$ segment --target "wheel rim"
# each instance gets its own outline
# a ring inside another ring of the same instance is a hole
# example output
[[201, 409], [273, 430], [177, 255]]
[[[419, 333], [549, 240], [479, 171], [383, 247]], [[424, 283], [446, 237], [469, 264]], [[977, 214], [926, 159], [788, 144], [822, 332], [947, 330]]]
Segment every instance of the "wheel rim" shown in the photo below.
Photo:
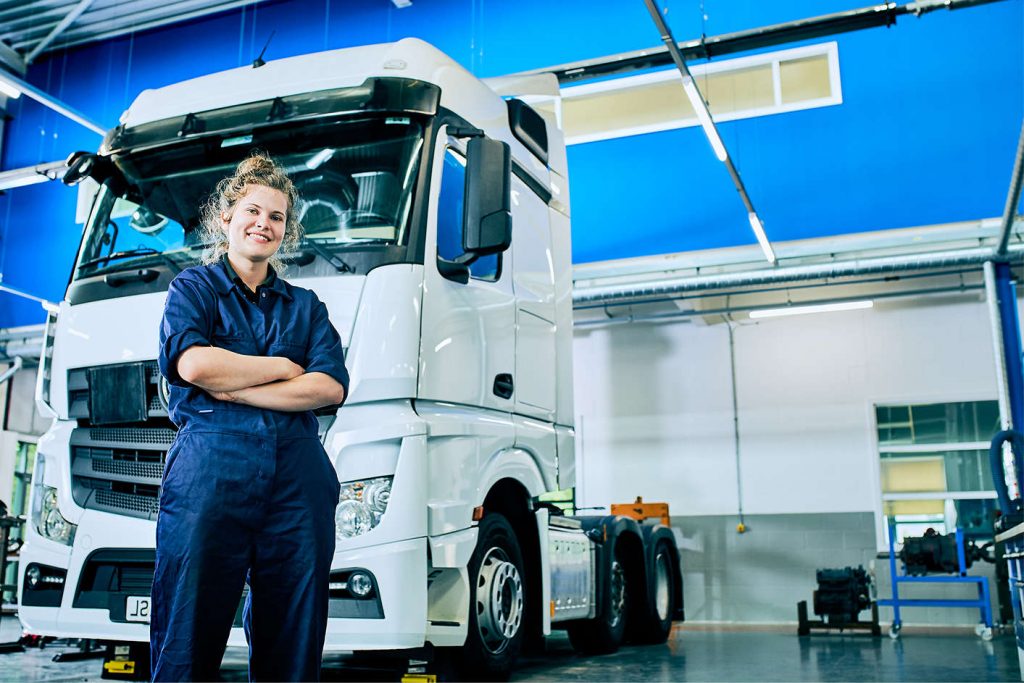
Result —
[[624, 617], [626, 598], [626, 589], [625, 574], [622, 566], [617, 560], [613, 560], [611, 567], [610, 578], [610, 586], [609, 625], [613, 628], [617, 627]]
[[524, 599], [523, 586], [520, 573], [502, 548], [490, 548], [481, 563], [476, 582], [476, 604], [477, 624], [481, 641], [487, 650], [493, 654], [499, 654], [507, 648], [509, 643], [518, 633], [522, 622]]
[[658, 555], [656, 560], [655, 575], [655, 605], [658, 618], [662, 621], [668, 619], [669, 615], [671, 598], [670, 583], [669, 559], [663, 550]]

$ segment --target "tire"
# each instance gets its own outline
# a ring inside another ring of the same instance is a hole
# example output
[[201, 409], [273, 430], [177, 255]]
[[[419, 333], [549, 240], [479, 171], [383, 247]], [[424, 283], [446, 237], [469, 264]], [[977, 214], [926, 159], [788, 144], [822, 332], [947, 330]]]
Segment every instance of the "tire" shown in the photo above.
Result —
[[637, 643], [652, 644], [661, 644], [666, 642], [671, 632], [673, 609], [676, 603], [674, 575], [673, 548], [668, 542], [661, 541], [657, 544], [653, 557], [651, 576], [651, 582], [648, 587], [649, 599], [645, 610], [642, 605], [636, 605], [637, 615], [634, 620], [635, 632], [634, 639]]
[[521, 551], [513, 529], [505, 517], [499, 514], [488, 514], [479, 523], [477, 544], [469, 563], [468, 572], [471, 583], [469, 620], [467, 638], [456, 667], [457, 674], [464, 680], [506, 680], [521, 650], [524, 638], [526, 604], [524, 578], [525, 574]]
[[567, 629], [571, 645], [577, 653], [584, 655], [609, 654], [618, 650], [624, 640], [628, 615], [630, 611], [630, 594], [624, 564], [620, 555], [620, 550], [617, 546], [615, 556], [608, 567], [608, 580], [602, 582], [601, 589], [604, 593], [601, 603], [606, 606], [602, 615], [595, 619], [571, 624]]

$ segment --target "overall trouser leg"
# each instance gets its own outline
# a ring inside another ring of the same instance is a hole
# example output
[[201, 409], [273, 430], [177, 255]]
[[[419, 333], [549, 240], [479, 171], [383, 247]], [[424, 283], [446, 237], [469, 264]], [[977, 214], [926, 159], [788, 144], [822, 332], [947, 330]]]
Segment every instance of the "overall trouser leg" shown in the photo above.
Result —
[[249, 579], [250, 591], [245, 610], [244, 624], [250, 647], [250, 679], [258, 681], [319, 681], [329, 602], [329, 573], [335, 545], [334, 515], [339, 489], [336, 473], [317, 438], [282, 440], [278, 444], [277, 467], [263, 525], [256, 537]]
[[250, 561], [253, 537], [251, 501], [263, 498], [256, 492], [252, 449], [260, 450], [258, 439], [242, 445], [233, 435], [180, 433], [168, 456], [157, 527], [157, 557], [154, 577], [151, 634], [152, 679], [156, 681], [216, 680]]

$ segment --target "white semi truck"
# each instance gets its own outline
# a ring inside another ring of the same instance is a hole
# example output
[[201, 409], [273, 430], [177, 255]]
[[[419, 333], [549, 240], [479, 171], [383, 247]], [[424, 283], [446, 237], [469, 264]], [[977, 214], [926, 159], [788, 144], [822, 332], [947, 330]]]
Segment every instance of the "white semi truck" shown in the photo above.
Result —
[[[304, 199], [300, 211], [306, 234], [299, 250], [286, 256], [288, 279], [318, 293], [343, 340], [352, 381], [344, 408], [319, 415], [322, 438], [343, 488], [336, 514], [337, 549], [332, 566], [327, 652], [389, 652], [427, 663], [446, 652], [468, 676], [505, 676], [523, 646], [564, 627], [583, 651], [612, 651], [625, 639], [660, 642], [683, 615], [679, 553], [667, 527], [622, 516], [572, 517], [540, 499], [545, 494], [574, 487], [570, 225], [565, 145], [556, 123], [515, 98], [505, 99], [435, 48], [414, 40], [312, 54], [219, 73], [141, 93], [97, 152], [72, 155], [64, 181], [79, 186], [86, 227], [65, 299], [49, 319], [36, 401], [55, 421], [40, 443], [18, 582], [21, 621], [30, 634], [134, 643], [133, 657], [144, 658], [159, 494], [165, 454], [176, 433], [166, 411], [167, 386], [157, 371], [158, 329], [168, 282], [202, 254], [198, 209], [216, 182], [253, 148], [268, 151], [288, 168]], [[131, 674], [130, 664], [106, 662], [107, 674]], [[241, 628], [233, 629], [230, 645], [245, 645]]]

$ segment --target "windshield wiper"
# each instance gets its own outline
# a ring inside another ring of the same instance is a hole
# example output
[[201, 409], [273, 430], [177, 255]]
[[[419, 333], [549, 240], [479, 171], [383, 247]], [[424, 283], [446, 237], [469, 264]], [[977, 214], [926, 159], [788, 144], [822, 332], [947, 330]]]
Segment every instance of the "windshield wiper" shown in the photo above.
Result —
[[150, 247], [142, 247], [135, 249], [126, 251], [110, 253], [105, 256], [94, 258], [80, 263], [78, 267], [82, 268], [102, 263], [108, 263], [112, 261], [135, 257], [155, 254], [160, 252]]
[[345, 272], [355, 273], [354, 269], [315, 240], [306, 238], [301, 243], [301, 247], [308, 247], [318, 255], [332, 265], [338, 273], [347, 273]]
[[109, 264], [113, 261], [150, 256], [157, 256], [173, 270], [175, 274], [181, 273], [182, 269], [178, 264], [165, 253], [150, 247], [141, 247], [134, 249], [120, 252], [116, 252], [85, 261], [79, 264], [78, 269], [80, 269], [100, 264]]

